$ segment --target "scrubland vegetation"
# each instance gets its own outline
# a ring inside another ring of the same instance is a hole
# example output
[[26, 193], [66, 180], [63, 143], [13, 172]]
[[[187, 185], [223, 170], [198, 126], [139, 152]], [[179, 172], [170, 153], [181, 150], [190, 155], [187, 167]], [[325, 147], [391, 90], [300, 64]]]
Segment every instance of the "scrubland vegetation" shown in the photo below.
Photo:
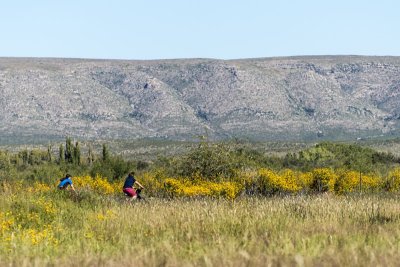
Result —
[[[142, 266], [352, 266], [395, 266], [399, 262], [400, 232], [399, 198], [400, 182], [399, 158], [389, 153], [377, 152], [369, 148], [347, 144], [323, 143], [296, 153], [289, 153], [282, 157], [266, 155], [242, 143], [213, 143], [202, 141], [185, 154], [173, 157], [159, 157], [156, 161], [127, 160], [110, 152], [105, 144], [96, 154], [91, 146], [83, 154], [78, 143], [73, 144], [68, 138], [65, 143], [54, 149], [50, 147], [46, 150], [23, 150], [16, 152], [0, 151], [0, 265], [24, 266], [119, 266], [123, 265]], [[125, 200], [121, 189], [126, 173], [136, 169], [138, 180], [145, 186], [144, 201], [130, 203]], [[67, 172], [72, 173], [77, 192], [56, 190], [57, 181]]]

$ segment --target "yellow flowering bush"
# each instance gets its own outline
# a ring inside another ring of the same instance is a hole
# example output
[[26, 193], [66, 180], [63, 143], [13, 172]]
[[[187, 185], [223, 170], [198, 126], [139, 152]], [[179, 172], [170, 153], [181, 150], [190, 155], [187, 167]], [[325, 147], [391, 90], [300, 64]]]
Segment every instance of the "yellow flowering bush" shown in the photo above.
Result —
[[284, 183], [286, 187], [286, 191], [291, 192], [296, 192], [302, 189], [303, 185], [303, 183], [299, 178], [299, 174], [293, 170], [287, 169], [281, 173], [281, 177], [283, 181], [286, 181]]
[[[115, 184], [111, 184], [107, 179], [100, 176], [101, 175], [96, 175], [95, 179], [89, 176], [81, 176], [75, 177], [74, 176], [73, 181], [76, 186], [80, 188], [85, 188], [89, 190], [93, 190], [100, 193], [105, 194], [112, 194], [116, 192], [118, 183], [116, 186]], [[117, 190], [120, 191], [121, 189]]]
[[338, 172], [338, 178], [335, 185], [335, 193], [341, 194], [354, 191], [355, 190], [369, 190], [374, 189], [378, 187], [380, 183], [380, 178], [376, 176], [371, 175], [367, 175], [361, 174], [361, 178], [359, 172], [353, 171], [347, 171], [343, 170]]
[[283, 182], [279, 176], [279, 175], [272, 171], [268, 169], [263, 169], [263, 168], [258, 171], [259, 179], [259, 183], [260, 191], [265, 194], [266, 193], [275, 193], [280, 191], [284, 187]]
[[251, 184], [255, 180], [258, 175], [258, 172], [253, 170], [247, 170], [245, 171], [237, 172], [235, 179], [235, 181], [240, 182], [245, 185]]
[[312, 178], [311, 189], [318, 192], [325, 192], [330, 191], [328, 192], [333, 192], [334, 190], [335, 183], [337, 179], [337, 176], [332, 169], [326, 168], [317, 168], [312, 171]]
[[219, 182], [221, 183], [207, 181], [203, 181], [194, 183], [187, 179], [180, 180], [172, 178], [167, 178], [164, 182], [165, 190], [173, 196], [182, 196], [191, 197], [200, 196], [223, 197], [228, 199], [232, 199], [236, 198], [241, 191], [243, 187], [239, 183], [231, 182]]
[[311, 172], [306, 172], [304, 173], [298, 173], [298, 183], [300, 183], [303, 189], [304, 188], [311, 188], [311, 186], [313, 182], [313, 173]]
[[400, 189], [400, 168], [396, 168], [389, 172], [389, 174], [388, 179], [384, 185], [386, 190], [392, 192], [399, 191]]
[[186, 196], [192, 197], [197, 196], [211, 196], [211, 189], [204, 186], [194, 185], [190, 185], [192, 186], [182, 186], [181, 189], [181, 195]]
[[291, 193], [299, 191], [301, 188], [301, 184], [296, 180], [296, 176], [294, 172], [290, 170], [285, 170], [281, 175], [271, 170], [262, 168], [258, 171], [260, 191], [265, 194], [272, 194], [280, 192], [283, 193]]
[[164, 190], [164, 176], [165, 175], [158, 171], [153, 174], [151, 173], [145, 173], [141, 175], [138, 178], [141, 184], [145, 186], [145, 189], [146, 195], [158, 196], [157, 195]]

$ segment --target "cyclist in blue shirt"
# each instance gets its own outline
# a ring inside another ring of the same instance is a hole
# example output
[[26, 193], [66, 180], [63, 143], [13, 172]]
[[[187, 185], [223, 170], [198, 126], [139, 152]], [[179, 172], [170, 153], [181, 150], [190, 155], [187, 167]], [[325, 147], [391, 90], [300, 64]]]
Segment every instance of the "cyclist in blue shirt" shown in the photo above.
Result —
[[75, 189], [73, 185], [72, 178], [70, 174], [66, 174], [66, 176], [64, 178], [60, 179], [60, 183], [58, 184], [58, 188], [61, 190], [65, 190], [70, 186], [72, 190], [76, 193]]

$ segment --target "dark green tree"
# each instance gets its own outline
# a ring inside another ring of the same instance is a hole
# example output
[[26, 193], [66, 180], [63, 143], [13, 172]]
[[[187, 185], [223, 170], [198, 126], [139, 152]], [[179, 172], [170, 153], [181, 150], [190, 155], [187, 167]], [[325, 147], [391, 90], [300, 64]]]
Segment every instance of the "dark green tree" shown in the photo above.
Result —
[[93, 145], [89, 144], [88, 153], [88, 163], [91, 167], [94, 161], [94, 155], [93, 151], [92, 146]]
[[9, 153], [6, 151], [0, 151], [0, 170], [7, 170], [7, 172], [10, 168], [11, 167]]
[[47, 161], [47, 151], [40, 150], [38, 149], [33, 149], [35, 150], [31, 150], [28, 157], [28, 164], [33, 165], [39, 165]]
[[74, 158], [73, 157], [73, 147], [71, 138], [67, 137], [66, 139], [65, 156], [65, 161], [68, 163], [73, 163]]
[[28, 163], [29, 153], [27, 149], [25, 149], [19, 153], [20, 156], [24, 165], [27, 165]]
[[81, 160], [80, 149], [79, 142], [77, 141], [73, 150], [73, 163], [74, 163], [78, 165], [80, 165]]
[[50, 143], [47, 148], [47, 157], [49, 162], [52, 162], [53, 159], [52, 154], [52, 146]]
[[103, 144], [102, 149], [102, 159], [103, 161], [107, 161], [111, 158], [110, 157], [107, 145], [105, 144]]
[[64, 148], [62, 144], [61, 144], [59, 148], [59, 163], [63, 163], [65, 160]]

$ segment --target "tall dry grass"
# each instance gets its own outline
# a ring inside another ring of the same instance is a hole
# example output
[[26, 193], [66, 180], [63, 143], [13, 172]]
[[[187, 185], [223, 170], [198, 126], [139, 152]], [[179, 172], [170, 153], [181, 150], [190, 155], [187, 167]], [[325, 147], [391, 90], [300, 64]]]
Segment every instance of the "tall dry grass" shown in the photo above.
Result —
[[400, 201], [397, 195], [361, 195], [336, 196], [329, 194], [317, 196], [295, 196], [264, 198], [241, 197], [235, 200], [202, 198], [194, 199], [155, 199], [128, 204], [121, 197], [100, 194], [90, 191], [82, 191], [79, 196], [55, 190], [41, 190], [24, 193], [20, 187], [3, 192], [0, 197], [0, 263], [4, 266], [153, 266], [396, 266], [400, 260], [400, 217], [399, 213]]

